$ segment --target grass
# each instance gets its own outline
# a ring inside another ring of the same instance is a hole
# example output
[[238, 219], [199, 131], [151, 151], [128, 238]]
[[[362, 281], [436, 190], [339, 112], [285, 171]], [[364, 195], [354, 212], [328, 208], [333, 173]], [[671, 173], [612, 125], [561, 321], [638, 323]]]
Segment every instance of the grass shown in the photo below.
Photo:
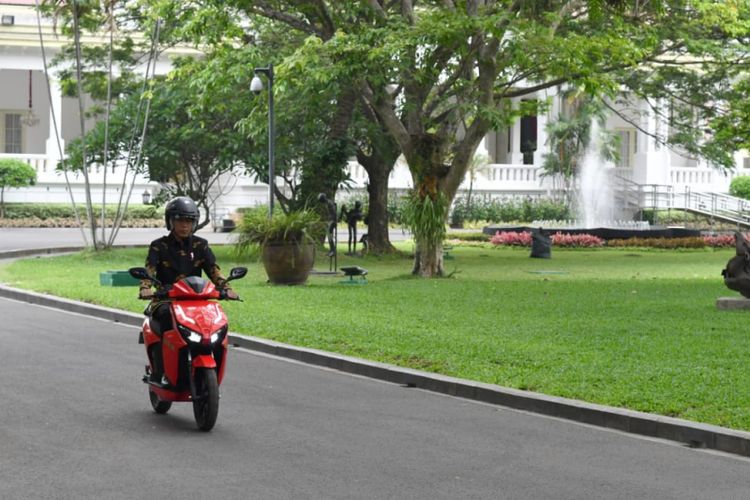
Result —
[[[369, 269], [368, 286], [345, 286], [338, 283], [344, 278], [312, 277], [307, 287], [275, 287], [266, 284], [262, 265], [236, 258], [232, 247], [214, 247], [225, 270], [238, 263], [249, 267], [248, 277], [234, 285], [245, 302], [225, 304], [233, 331], [464, 378], [746, 430], [750, 430], [750, 339], [745, 312], [716, 310], [716, 297], [737, 295], [724, 287], [720, 273], [734, 250], [649, 251], [628, 249], [569, 250], [553, 249], [552, 260], [530, 259], [528, 249], [455, 246], [446, 265], [453, 278], [429, 280], [410, 277], [411, 261], [405, 257], [339, 258], [339, 266], [355, 264]], [[0, 281], [21, 288], [27, 288], [137, 312], [144, 308], [133, 287], [99, 287], [98, 272], [141, 265], [146, 250], [129, 249], [17, 261], [0, 266]], [[327, 259], [318, 261], [317, 269], [328, 269]]]

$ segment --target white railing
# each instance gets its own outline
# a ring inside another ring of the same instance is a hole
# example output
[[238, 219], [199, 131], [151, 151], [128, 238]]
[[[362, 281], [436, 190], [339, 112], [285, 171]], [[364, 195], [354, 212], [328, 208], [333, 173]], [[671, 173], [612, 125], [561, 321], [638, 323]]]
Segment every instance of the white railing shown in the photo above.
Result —
[[750, 226], [750, 201], [718, 193], [694, 191], [689, 188], [677, 189], [671, 186], [659, 185], [640, 185], [637, 190], [640, 208], [649, 208], [662, 210], [667, 209], [681, 209], [700, 213], [710, 217], [745, 226]]
[[712, 184], [715, 171], [707, 168], [685, 167], [674, 167], [669, 170], [670, 182], [671, 184], [688, 185], [695, 186]]
[[54, 170], [55, 166], [50, 161], [46, 154], [12, 154], [0, 153], [0, 159], [17, 159], [23, 161], [32, 167], [37, 173], [37, 175]]
[[[32, 167], [35, 171], [37, 175], [37, 183], [47, 183], [45, 182], [57, 183], [62, 182], [63, 178], [62, 173], [57, 171], [57, 162], [43, 154], [0, 154], [0, 159], [5, 158], [11, 158], [23, 161]], [[121, 164], [114, 167], [108, 167], [107, 178], [107, 184], [121, 182], [126, 171], [126, 167], [125, 162], [120, 162]], [[100, 184], [104, 182], [104, 168], [100, 165], [92, 165], [88, 167], [89, 182], [93, 184]], [[69, 174], [70, 182], [83, 184], [83, 176], [81, 172], [73, 170]], [[138, 175], [137, 182], [142, 183], [148, 181], [142, 175]]]

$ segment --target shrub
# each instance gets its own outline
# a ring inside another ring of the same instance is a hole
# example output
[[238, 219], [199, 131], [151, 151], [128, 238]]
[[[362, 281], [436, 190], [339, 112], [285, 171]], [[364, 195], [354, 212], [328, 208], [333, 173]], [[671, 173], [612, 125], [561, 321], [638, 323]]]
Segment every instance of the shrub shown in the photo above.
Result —
[[615, 247], [640, 247], [664, 249], [689, 248], [705, 248], [707, 244], [703, 237], [666, 238], [640, 238], [639, 237], [626, 239], [613, 239], [608, 241], [608, 246]]
[[473, 197], [469, 206], [466, 197], [460, 196], [455, 199], [452, 206], [450, 222], [452, 226], [460, 227], [464, 221], [476, 222], [485, 221], [490, 223], [509, 222], [530, 222], [536, 220], [565, 220], [571, 217], [570, 210], [564, 203], [542, 197], [519, 199], [515, 198], [507, 199], [486, 199], [479, 197]]
[[[43, 220], [50, 219], [74, 218], [74, 213], [71, 205], [62, 203], [12, 203], [6, 205], [6, 218], [12, 219], [35, 218]], [[150, 205], [135, 205], [129, 206], [125, 219], [161, 219], [163, 216], [163, 209]], [[116, 211], [116, 206], [112, 205], [107, 205], [106, 210], [106, 218], [113, 218]], [[85, 218], [86, 209], [84, 204], [78, 204], [77, 207], [80, 217]], [[101, 205], [94, 205], [93, 210], [98, 219], [101, 212]]]
[[238, 238], [237, 243], [240, 253], [256, 245], [264, 245], [268, 243], [287, 242], [297, 244], [321, 242], [326, 233], [326, 223], [322, 221], [317, 213], [311, 210], [292, 211], [288, 213], [276, 210], [270, 219], [264, 206], [245, 212], [238, 231]]
[[584, 248], [600, 247], [604, 246], [605, 242], [602, 238], [588, 234], [565, 234], [558, 232], [551, 236], [552, 245], [560, 247], [586, 247]]
[[[721, 235], [709, 235], [703, 236], [704, 241], [708, 247], [735, 247], [735, 239], [734, 235], [726, 234]], [[747, 239], [748, 235], [743, 235]]]
[[750, 199], [750, 176], [744, 176], [736, 176], [731, 182], [729, 188], [729, 193], [730, 195], [746, 199]]
[[531, 242], [532, 240], [530, 232], [502, 232], [498, 231], [489, 241], [494, 245], [519, 246], [531, 246]]
[[450, 232], [446, 234], [446, 239], [452, 240], [465, 241], [471, 241], [488, 242], [490, 239], [489, 235], [480, 232], [462, 233], [456, 232], [452, 233]]

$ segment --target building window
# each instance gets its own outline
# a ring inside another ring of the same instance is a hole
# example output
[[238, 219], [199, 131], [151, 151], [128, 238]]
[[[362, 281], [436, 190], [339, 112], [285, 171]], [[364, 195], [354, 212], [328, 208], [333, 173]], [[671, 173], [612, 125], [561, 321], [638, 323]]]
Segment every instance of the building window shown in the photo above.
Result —
[[748, 169], [750, 169], [750, 157], [744, 157], [743, 160], [743, 168]]
[[[523, 163], [527, 165], [533, 164], [534, 157], [534, 153], [537, 149], [537, 129], [538, 127], [536, 115], [521, 116], [520, 131], [520, 149], [523, 156]], [[532, 101], [530, 100], [524, 99], [523, 101]]]
[[3, 122], [4, 127], [2, 136], [3, 138], [3, 147], [2, 151], [5, 153], [19, 154], [23, 152], [22, 147], [23, 131], [20, 113], [4, 113]]
[[637, 153], [637, 134], [635, 128], [629, 128], [627, 129], [617, 129], [615, 131], [619, 138], [620, 142], [619, 149], [620, 155], [619, 162], [617, 166], [621, 168], [632, 168], [635, 153]]

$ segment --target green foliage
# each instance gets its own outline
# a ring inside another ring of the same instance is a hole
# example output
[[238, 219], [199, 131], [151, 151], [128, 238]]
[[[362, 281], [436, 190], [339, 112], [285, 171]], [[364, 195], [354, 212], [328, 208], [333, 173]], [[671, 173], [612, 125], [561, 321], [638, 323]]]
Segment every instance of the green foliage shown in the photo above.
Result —
[[[634, 103], [681, 102], [694, 109], [701, 120], [691, 122], [686, 113], [666, 113], [661, 117], [672, 135], [658, 140], [682, 145], [690, 154], [703, 155], [723, 166], [745, 138], [719, 120], [727, 108], [737, 113], [728, 123], [740, 123], [746, 111], [740, 81], [746, 77], [746, 65], [736, 63], [747, 60], [748, 2], [718, 2], [713, 0], [629, 2], [622, 0], [511, 2], [347, 2], [324, 0], [315, 3], [294, 1], [252, 2], [233, 0], [203, 2], [200, 8], [172, 0], [159, 1], [157, 9], [178, 18], [183, 14], [191, 23], [186, 33], [197, 44], [272, 47], [266, 55], [279, 67], [279, 101], [289, 105], [280, 107], [279, 128], [290, 125], [280, 136], [289, 138], [289, 150], [282, 143], [279, 155], [282, 173], [300, 166], [332, 174], [323, 158], [337, 164], [344, 154], [333, 141], [349, 137], [342, 130], [349, 125], [346, 111], [355, 107], [346, 95], [353, 92], [400, 146], [414, 178], [435, 177], [444, 196], [455, 193], [482, 138], [491, 130], [507, 127], [521, 117], [545, 109], [548, 103], [537, 97], [548, 89], [570, 87], [596, 100], [624, 97], [625, 107], [641, 110]], [[248, 116], [247, 129], [256, 140], [266, 114], [260, 107]], [[247, 21], [244, 31], [226, 15], [212, 16], [217, 6]], [[287, 189], [296, 194], [298, 176], [289, 175]], [[264, 164], [260, 153], [245, 160], [245, 164]], [[226, 38], [217, 37], [222, 23], [229, 25]], [[570, 170], [564, 165], [556, 166], [557, 171]], [[333, 175], [330, 184], [341, 179]]]
[[704, 248], [708, 246], [703, 237], [662, 238], [641, 238], [637, 237], [626, 239], [613, 239], [607, 241], [607, 246], [614, 247], [632, 247], [663, 249], [678, 249], [682, 248], [697, 249]]
[[491, 223], [508, 222], [524, 222], [529, 223], [535, 220], [565, 220], [571, 218], [570, 211], [564, 202], [546, 198], [521, 199], [517, 198], [503, 199], [491, 199], [475, 198], [471, 200], [471, 205], [467, 205], [467, 197], [458, 197], [454, 202], [451, 214], [451, 225], [459, 225], [465, 221], [475, 223], [482, 221]]
[[709, 217], [704, 215], [676, 209], [668, 210], [663, 210], [643, 209], [641, 216], [642, 220], [647, 222], [652, 225], [665, 225], [688, 226], [702, 228], [708, 228], [718, 223], [718, 221], [711, 221]]
[[[35, 218], [41, 219], [68, 218], [73, 218], [74, 214], [72, 206], [68, 204], [56, 203], [12, 203], [6, 205], [6, 218], [12, 219]], [[129, 207], [125, 218], [140, 219], [159, 219], [163, 218], [163, 210], [153, 206], [133, 205]], [[107, 205], [106, 210], [106, 218], [114, 218], [117, 212], [117, 207], [114, 205]], [[85, 206], [77, 205], [79, 216], [85, 217]], [[94, 205], [93, 208], [97, 213], [101, 213], [101, 205]]]
[[4, 189], [5, 187], [13, 188], [30, 186], [35, 184], [36, 180], [36, 172], [31, 166], [20, 160], [9, 158], [0, 159], [0, 188]]
[[[606, 160], [615, 160], [619, 154], [617, 148], [619, 137], [603, 128], [606, 121], [606, 109], [602, 100], [583, 94], [578, 91], [569, 90], [561, 94], [561, 98], [567, 103], [566, 114], [561, 113], [556, 120], [548, 123], [546, 129], [548, 135], [547, 144], [550, 152], [544, 155], [542, 167], [545, 176], [560, 175], [568, 182], [580, 172], [580, 164], [589, 147], [592, 142], [600, 147], [599, 155]], [[592, 126], [595, 122], [599, 124], [599, 137], [592, 137]]]
[[447, 240], [456, 240], [464, 242], [489, 242], [490, 236], [481, 232], [449, 232], [445, 235]]
[[406, 196], [400, 196], [392, 195], [388, 197], [388, 205], [387, 209], [388, 213], [388, 220], [390, 224], [405, 225], [404, 212], [408, 197]]
[[278, 242], [288, 242], [298, 244], [320, 242], [325, 235], [326, 225], [317, 213], [311, 210], [291, 211], [287, 213], [280, 211], [274, 211], [273, 216], [269, 219], [267, 209], [259, 207], [245, 211], [238, 231], [238, 238], [237, 242], [239, 253], [244, 254], [250, 252], [254, 246]]
[[413, 190], [406, 198], [403, 214], [404, 221], [414, 235], [418, 244], [425, 244], [431, 246], [439, 245], [445, 237], [446, 232], [445, 225], [449, 204], [447, 199], [442, 193], [438, 193], [434, 198], [428, 195], [423, 197]]
[[36, 180], [36, 173], [33, 168], [21, 160], [9, 158], [0, 159], [0, 217], [5, 217], [5, 212], [4, 193], [6, 188], [15, 188], [29, 186], [34, 184]]
[[750, 176], [738, 176], [732, 179], [729, 189], [729, 193], [730, 195], [746, 199], [750, 199]]

